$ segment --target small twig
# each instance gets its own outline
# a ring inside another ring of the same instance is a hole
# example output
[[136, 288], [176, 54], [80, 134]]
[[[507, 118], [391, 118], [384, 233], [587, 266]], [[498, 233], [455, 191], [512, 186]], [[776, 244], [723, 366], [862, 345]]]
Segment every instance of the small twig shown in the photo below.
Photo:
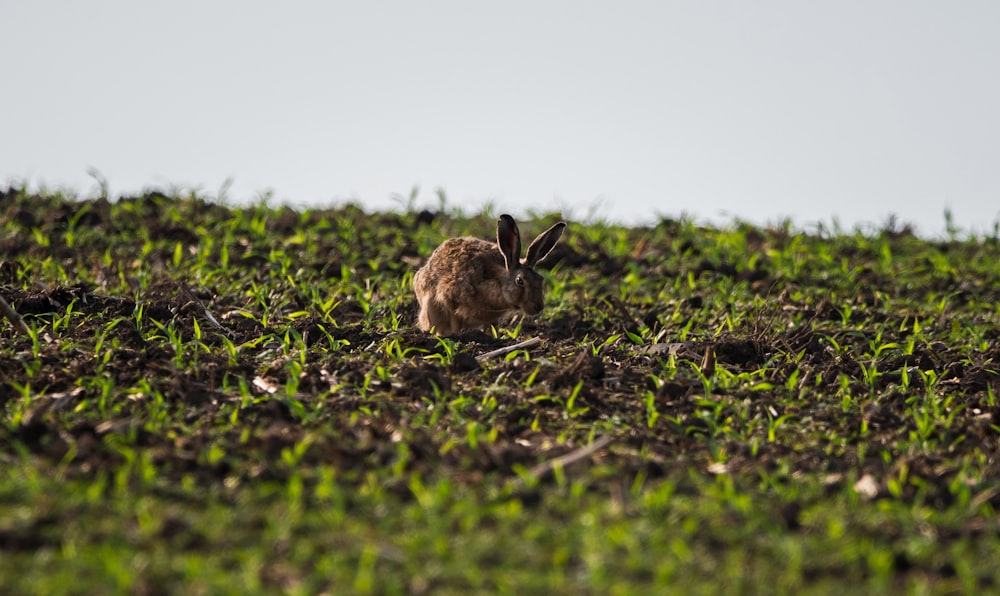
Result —
[[32, 406], [24, 415], [21, 422], [22, 426], [30, 426], [39, 419], [43, 415], [48, 412], [57, 412], [61, 410], [77, 397], [84, 393], [84, 388], [78, 387], [70, 391], [43, 395], [32, 398]]
[[8, 321], [9, 320], [16, 330], [29, 338], [31, 335], [30, 330], [24, 321], [20, 316], [8, 303], [4, 297], [0, 296], [0, 311]]
[[515, 350], [533, 347], [541, 343], [541, 339], [538, 337], [534, 337], [527, 340], [508, 346], [487, 352], [476, 357], [481, 362], [500, 356], [502, 356]]
[[221, 325], [217, 320], [197, 297], [193, 293], [187, 285], [178, 283], [178, 289], [190, 302], [196, 304], [200, 309], [208, 322], [228, 335], [232, 336], [233, 332], [229, 329]]
[[1000, 487], [994, 486], [982, 491], [970, 500], [970, 509], [974, 511], [984, 504], [990, 501], [1000, 493]]
[[[527, 472], [527, 475], [535, 479], [539, 479], [550, 473], [557, 468], [563, 468], [588, 457], [597, 452], [602, 450], [612, 443], [614, 439], [612, 435], [604, 435], [594, 440], [591, 444], [581, 447], [570, 452], [537, 465]], [[522, 480], [519, 476], [518, 480]]]
[[637, 331], [643, 326], [640, 321], [635, 318], [629, 310], [625, 303], [621, 299], [616, 296], [611, 296], [609, 300], [614, 307], [618, 309], [623, 318], [627, 319]]

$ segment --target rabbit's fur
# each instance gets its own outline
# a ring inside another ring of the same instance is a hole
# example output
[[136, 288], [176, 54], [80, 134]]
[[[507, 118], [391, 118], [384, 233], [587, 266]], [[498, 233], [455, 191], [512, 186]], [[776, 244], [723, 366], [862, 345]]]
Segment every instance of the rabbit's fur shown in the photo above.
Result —
[[482, 329], [498, 323], [503, 316], [519, 309], [529, 315], [537, 315], [544, 307], [543, 278], [531, 268], [553, 249], [566, 226], [565, 222], [559, 222], [537, 236], [529, 246], [525, 258], [521, 259], [521, 241], [517, 224], [510, 215], [504, 214], [497, 221], [497, 243], [469, 237], [447, 239], [433, 252], [427, 262], [414, 276], [414, 288], [420, 307], [417, 326], [424, 331], [434, 330], [438, 335], [445, 336], [472, 329]]

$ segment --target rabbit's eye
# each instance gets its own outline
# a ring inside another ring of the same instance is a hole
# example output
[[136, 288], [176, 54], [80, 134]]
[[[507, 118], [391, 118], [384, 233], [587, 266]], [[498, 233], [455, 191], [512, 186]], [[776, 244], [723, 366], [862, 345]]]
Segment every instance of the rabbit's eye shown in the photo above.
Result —
[[519, 275], [515, 277], [515, 281], [516, 285], [520, 286], [524, 286], [525, 281], [523, 277]]

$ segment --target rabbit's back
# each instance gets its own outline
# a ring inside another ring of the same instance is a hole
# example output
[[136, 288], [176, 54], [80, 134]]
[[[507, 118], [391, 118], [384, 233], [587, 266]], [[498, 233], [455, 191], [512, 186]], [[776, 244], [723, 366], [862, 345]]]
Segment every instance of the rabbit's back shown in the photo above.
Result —
[[464, 237], [448, 239], [436, 248], [421, 271], [427, 280], [438, 282], [463, 279], [473, 281], [485, 279], [489, 273], [495, 274], [504, 270], [504, 259], [495, 244], [477, 238]]
[[475, 287], [490, 279], [494, 279], [503, 274], [504, 266], [503, 256], [494, 244], [478, 238], [450, 238], [436, 248], [424, 266], [418, 271], [415, 280], [417, 290], [439, 294], [442, 299], [447, 295], [452, 300], [457, 299], [459, 294], [475, 294]]

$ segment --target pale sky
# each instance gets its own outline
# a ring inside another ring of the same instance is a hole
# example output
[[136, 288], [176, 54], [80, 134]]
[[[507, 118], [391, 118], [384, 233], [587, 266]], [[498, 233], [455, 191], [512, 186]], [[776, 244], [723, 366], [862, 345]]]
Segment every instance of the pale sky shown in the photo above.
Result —
[[267, 189], [291, 204], [326, 206], [353, 199], [372, 209], [397, 206], [390, 198], [420, 185], [420, 204], [436, 205], [435, 188], [443, 188], [453, 203], [474, 210], [487, 201], [513, 214], [564, 207], [581, 219], [598, 203], [597, 215], [632, 223], [688, 213], [699, 221], [772, 223], [789, 216], [801, 228], [837, 219], [843, 228], [884, 222], [892, 212], [927, 236], [941, 234], [947, 207], [960, 227], [990, 232], [1000, 209], [1000, 1], [774, 1], [351, 2], [173, 1], [169, 2], [41, 0], [0, 4], [0, 181], [74, 190], [85, 197], [97, 191], [88, 169], [97, 168], [117, 195], [154, 187], [195, 187], [212, 196], [231, 177], [230, 202], [249, 201]]

